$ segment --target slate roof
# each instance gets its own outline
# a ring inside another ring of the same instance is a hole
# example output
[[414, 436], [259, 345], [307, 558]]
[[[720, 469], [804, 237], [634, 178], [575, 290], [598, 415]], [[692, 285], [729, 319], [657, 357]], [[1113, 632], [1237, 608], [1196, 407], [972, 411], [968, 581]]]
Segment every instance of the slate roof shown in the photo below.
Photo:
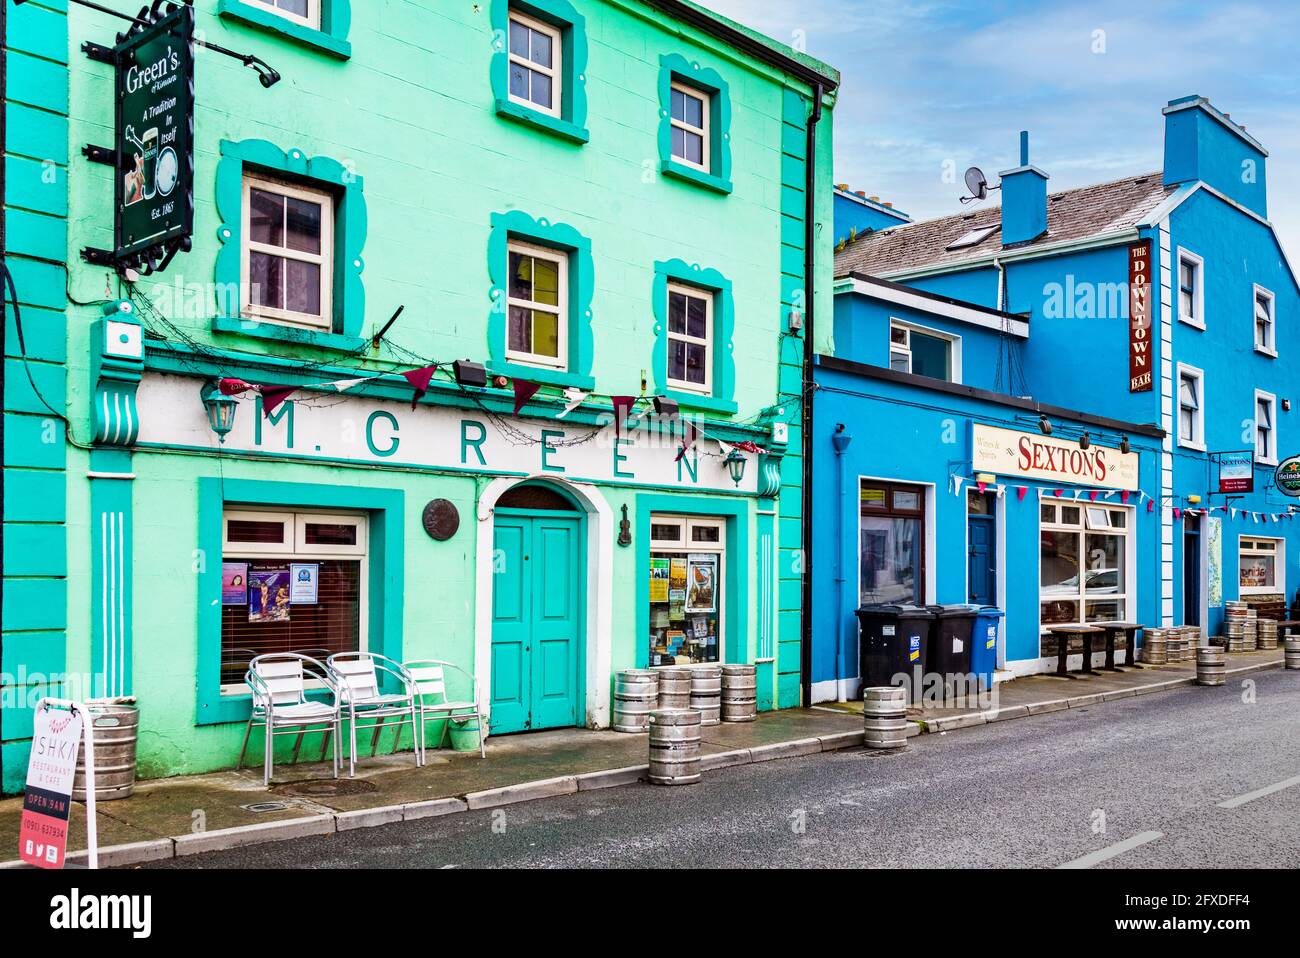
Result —
[[[1001, 226], [1001, 206], [987, 206], [970, 212], [898, 226], [859, 237], [835, 255], [835, 277], [856, 273], [884, 276], [929, 266], [986, 258], [1002, 250], [1001, 232], [997, 230], [977, 244], [954, 250], [946, 249], [966, 233], [981, 227]], [[1048, 200], [1048, 233], [1033, 242], [1015, 247], [1019, 249], [1087, 238], [1136, 226], [1178, 188], [1163, 186], [1161, 172], [1156, 172], [1050, 194]]]

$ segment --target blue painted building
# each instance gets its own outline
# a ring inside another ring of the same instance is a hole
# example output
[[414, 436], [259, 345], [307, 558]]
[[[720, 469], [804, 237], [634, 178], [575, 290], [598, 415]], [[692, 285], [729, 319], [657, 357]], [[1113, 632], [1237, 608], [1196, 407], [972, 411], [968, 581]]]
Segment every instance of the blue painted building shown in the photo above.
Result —
[[[1300, 389], [1300, 287], [1267, 213], [1266, 150], [1246, 130], [1201, 97], [1186, 97], [1166, 105], [1164, 169], [1069, 191], [1049, 192], [1050, 173], [1031, 163], [1026, 135], [1016, 164], [1000, 175], [1001, 202], [935, 220], [858, 231], [837, 251], [834, 346], [818, 358], [813, 469], [817, 503], [835, 503], [836, 520], [814, 523], [812, 698], [853, 697], [858, 683], [856, 606], [865, 602], [989, 603], [1007, 610], [997, 648], [999, 667], [1017, 675], [1046, 669], [1056, 648], [1046, 629], [1057, 622], [1125, 620], [1155, 625], [1200, 624], [1206, 638], [1221, 634], [1225, 602], [1241, 599], [1277, 616], [1300, 586], [1300, 524], [1274, 473], [1300, 446], [1292, 405]], [[855, 210], [837, 205], [836, 236], [843, 239], [857, 226]]]

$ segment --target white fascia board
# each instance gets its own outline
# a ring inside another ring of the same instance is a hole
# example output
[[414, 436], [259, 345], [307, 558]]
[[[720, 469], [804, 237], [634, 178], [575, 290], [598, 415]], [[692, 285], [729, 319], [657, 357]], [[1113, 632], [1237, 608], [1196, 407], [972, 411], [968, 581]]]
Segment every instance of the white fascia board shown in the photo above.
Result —
[[999, 248], [997, 252], [952, 262], [878, 274], [880, 278], [898, 282], [921, 277], [966, 271], [983, 267], [1061, 255], [1069, 253], [1130, 243], [1139, 238], [1138, 227], [1134, 227], [1096, 235], [1087, 238], [1010, 250]]
[[1029, 323], [1025, 320], [1000, 317], [981, 310], [941, 300], [916, 292], [875, 284], [854, 278], [841, 285], [837, 285], [837, 291], [850, 286], [853, 292], [870, 298], [910, 308], [933, 315], [1025, 338], [1029, 338]]

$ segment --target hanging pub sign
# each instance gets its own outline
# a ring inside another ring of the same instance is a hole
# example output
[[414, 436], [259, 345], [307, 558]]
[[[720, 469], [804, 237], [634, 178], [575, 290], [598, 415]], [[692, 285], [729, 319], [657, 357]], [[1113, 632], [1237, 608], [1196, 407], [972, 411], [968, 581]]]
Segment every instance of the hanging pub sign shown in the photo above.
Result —
[[195, 17], [193, 8], [183, 4], [147, 26], [136, 25], [112, 51], [116, 81], [114, 263], [120, 266], [151, 268], [156, 261], [170, 258], [179, 249], [188, 250], [193, 230], [194, 202], [193, 195], [194, 35]]
[[1153, 390], [1152, 318], [1151, 314], [1152, 296], [1151, 241], [1145, 241], [1129, 247], [1129, 353], [1130, 393], [1144, 392]]
[[1285, 495], [1292, 497], [1300, 497], [1300, 456], [1293, 456], [1280, 463], [1275, 472], [1275, 486]]
[[1254, 491], [1254, 453], [1248, 450], [1213, 454], [1218, 464], [1218, 492], [1222, 494], [1231, 493], [1249, 493]]

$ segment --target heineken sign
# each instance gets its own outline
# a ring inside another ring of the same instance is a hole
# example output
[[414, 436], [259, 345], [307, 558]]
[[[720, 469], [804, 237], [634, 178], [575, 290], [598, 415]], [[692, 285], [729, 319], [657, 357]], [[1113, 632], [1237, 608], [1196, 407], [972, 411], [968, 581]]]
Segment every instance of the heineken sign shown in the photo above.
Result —
[[1300, 497], [1300, 456], [1294, 456], [1280, 463], [1275, 473], [1275, 485], [1283, 494], [1293, 497]]
[[114, 260], [121, 266], [142, 265], [189, 246], [193, 225], [194, 9], [181, 5], [149, 26], [133, 29], [113, 51], [116, 84]]

